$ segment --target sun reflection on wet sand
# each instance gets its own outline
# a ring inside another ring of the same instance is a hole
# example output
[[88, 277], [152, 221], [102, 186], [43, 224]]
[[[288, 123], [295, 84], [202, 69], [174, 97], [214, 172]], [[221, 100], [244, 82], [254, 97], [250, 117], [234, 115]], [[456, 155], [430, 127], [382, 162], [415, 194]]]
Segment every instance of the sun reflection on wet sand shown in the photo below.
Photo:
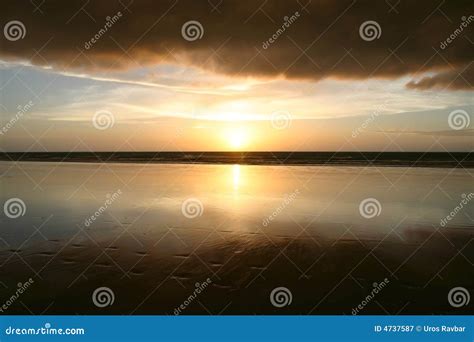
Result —
[[235, 191], [238, 191], [240, 182], [240, 165], [236, 164], [232, 166], [232, 171], [233, 187]]
[[[64, 313], [71, 308], [78, 313], [91, 313], [95, 309], [87, 305], [92, 287], [102, 286], [105, 280], [114, 288], [123, 305], [111, 308], [117, 313], [128, 313], [143, 301], [143, 294], [156, 289], [157, 282], [165, 284], [136, 312], [167, 314], [186, 294], [186, 289], [176, 285], [176, 281], [193, 286], [209, 276], [214, 279], [205, 302], [217, 312], [232, 301], [227, 313], [272, 313], [273, 306], [268, 306], [268, 290], [280, 285], [282, 272], [288, 276], [288, 286], [298, 294], [290, 313], [306, 313], [361, 261], [354, 277], [367, 286], [387, 276], [387, 269], [379, 265], [382, 260], [401, 281], [391, 281], [392, 292], [383, 304], [397, 311], [406, 302], [397, 302], [419, 294], [416, 290], [426, 284], [473, 236], [472, 224], [466, 215], [460, 215], [426, 244], [439, 220], [458, 204], [470, 176], [465, 170], [388, 168], [368, 169], [349, 167], [228, 165], [110, 164], [105, 168], [99, 164], [21, 163], [21, 170], [10, 163], [0, 163], [0, 170], [5, 176], [0, 184], [2, 197], [19, 197], [28, 205], [26, 215], [17, 220], [0, 219], [5, 247], [0, 248], [0, 264], [4, 263], [5, 282], [10, 282], [32, 275], [24, 260], [48, 280], [38, 284], [29, 303], [42, 307], [54, 302], [49, 312]], [[348, 291], [331, 293], [331, 301], [320, 304], [321, 313], [349, 312], [365, 291], [349, 280]], [[426, 300], [405, 308], [406, 312], [440, 312], [443, 308], [441, 301], [434, 302], [440, 287], [452, 285], [434, 283], [426, 292]], [[375, 197], [382, 206], [381, 214], [369, 220], [360, 215], [359, 204], [367, 197]], [[472, 284], [472, 272], [460, 272], [457, 262], [452, 262], [450, 282]], [[84, 227], [84, 220], [94, 214], [103, 203], [120, 189], [120, 195], [88, 227]], [[453, 195], [452, 200], [436, 193], [429, 196], [432, 186], [444, 180], [442, 189]], [[33, 189], [24, 172], [43, 185], [45, 191]], [[187, 201], [194, 203], [185, 217], [182, 205]], [[462, 253], [472, 260], [474, 251], [466, 249]], [[187, 312], [202, 313], [202, 307], [195, 307]], [[61, 293], [51, 294], [52, 287], [61, 289]], [[376, 257], [366, 253], [375, 248]], [[36, 234], [35, 227], [41, 227], [41, 234]], [[389, 192], [390, 182], [397, 188]], [[20, 305], [15, 312], [25, 313]], [[418, 257], [408, 258], [415, 250]], [[126, 281], [121, 270], [128, 272]], [[262, 221], [271, 216], [266, 225]]]

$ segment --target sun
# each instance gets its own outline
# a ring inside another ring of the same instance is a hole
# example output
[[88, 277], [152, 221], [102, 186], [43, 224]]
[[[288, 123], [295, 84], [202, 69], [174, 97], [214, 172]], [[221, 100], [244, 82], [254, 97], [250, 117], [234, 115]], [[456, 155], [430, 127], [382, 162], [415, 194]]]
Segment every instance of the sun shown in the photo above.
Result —
[[247, 146], [249, 138], [248, 136], [248, 132], [243, 128], [239, 127], [235, 128], [232, 128], [226, 131], [225, 135], [229, 145], [232, 149], [240, 149], [246, 146]]

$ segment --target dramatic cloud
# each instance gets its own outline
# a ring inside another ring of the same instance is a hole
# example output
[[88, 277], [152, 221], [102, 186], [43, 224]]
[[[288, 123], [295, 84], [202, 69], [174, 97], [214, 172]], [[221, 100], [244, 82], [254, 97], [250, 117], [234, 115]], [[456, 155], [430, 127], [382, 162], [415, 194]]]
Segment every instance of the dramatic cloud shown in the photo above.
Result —
[[[274, 0], [270, 1], [242, 0], [169, 0], [71, 1], [55, 0], [40, 2], [25, 0], [7, 0], [2, 3], [2, 25], [16, 19], [25, 25], [26, 37], [14, 41], [2, 38], [0, 58], [10, 60], [24, 59], [38, 65], [85, 72], [117, 70], [164, 62], [191, 65], [229, 75], [312, 79], [316, 80], [328, 77], [359, 79], [375, 77], [394, 78], [406, 75], [422, 78], [424, 72], [435, 72], [434, 76], [409, 83], [408, 87], [422, 89], [434, 87], [446, 87], [452, 89], [472, 89], [473, 73], [469, 64], [472, 60], [473, 23], [470, 19], [474, 4], [471, 0], [446, 1], [412, 0], [391, 1], [323, 0]], [[194, 21], [195, 32], [191, 30], [183, 37], [182, 30], [184, 23]], [[360, 26], [369, 21], [366, 32]]]
[[432, 88], [443, 89], [447, 88], [451, 89], [462, 90], [472, 90], [474, 82], [474, 67], [472, 62], [464, 68], [455, 69], [432, 76], [423, 77], [420, 81], [412, 81], [407, 84], [408, 88], [424, 90]]

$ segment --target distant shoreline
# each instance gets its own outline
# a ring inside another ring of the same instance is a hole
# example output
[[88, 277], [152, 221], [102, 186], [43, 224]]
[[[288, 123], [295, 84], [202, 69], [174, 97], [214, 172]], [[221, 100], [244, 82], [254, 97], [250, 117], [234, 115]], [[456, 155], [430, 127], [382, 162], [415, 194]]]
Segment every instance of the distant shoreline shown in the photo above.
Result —
[[155, 163], [192, 164], [236, 164], [259, 165], [317, 165], [340, 166], [382, 166], [456, 168], [474, 168], [474, 155], [470, 152], [455, 152], [451, 153], [437, 152], [426, 153], [422, 152], [25, 152], [13, 152], [9, 153], [0, 153], [0, 161], [74, 162], [89, 163]]

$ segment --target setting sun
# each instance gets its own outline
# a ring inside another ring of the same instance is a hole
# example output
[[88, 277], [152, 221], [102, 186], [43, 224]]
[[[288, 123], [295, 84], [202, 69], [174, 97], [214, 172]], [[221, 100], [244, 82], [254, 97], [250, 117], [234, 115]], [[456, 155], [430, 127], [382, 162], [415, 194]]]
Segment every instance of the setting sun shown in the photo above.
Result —
[[240, 128], [232, 128], [225, 132], [225, 137], [228, 142], [229, 146], [234, 149], [239, 149], [244, 147], [247, 146], [249, 138], [248, 137], [248, 131], [243, 128], [239, 127]]

